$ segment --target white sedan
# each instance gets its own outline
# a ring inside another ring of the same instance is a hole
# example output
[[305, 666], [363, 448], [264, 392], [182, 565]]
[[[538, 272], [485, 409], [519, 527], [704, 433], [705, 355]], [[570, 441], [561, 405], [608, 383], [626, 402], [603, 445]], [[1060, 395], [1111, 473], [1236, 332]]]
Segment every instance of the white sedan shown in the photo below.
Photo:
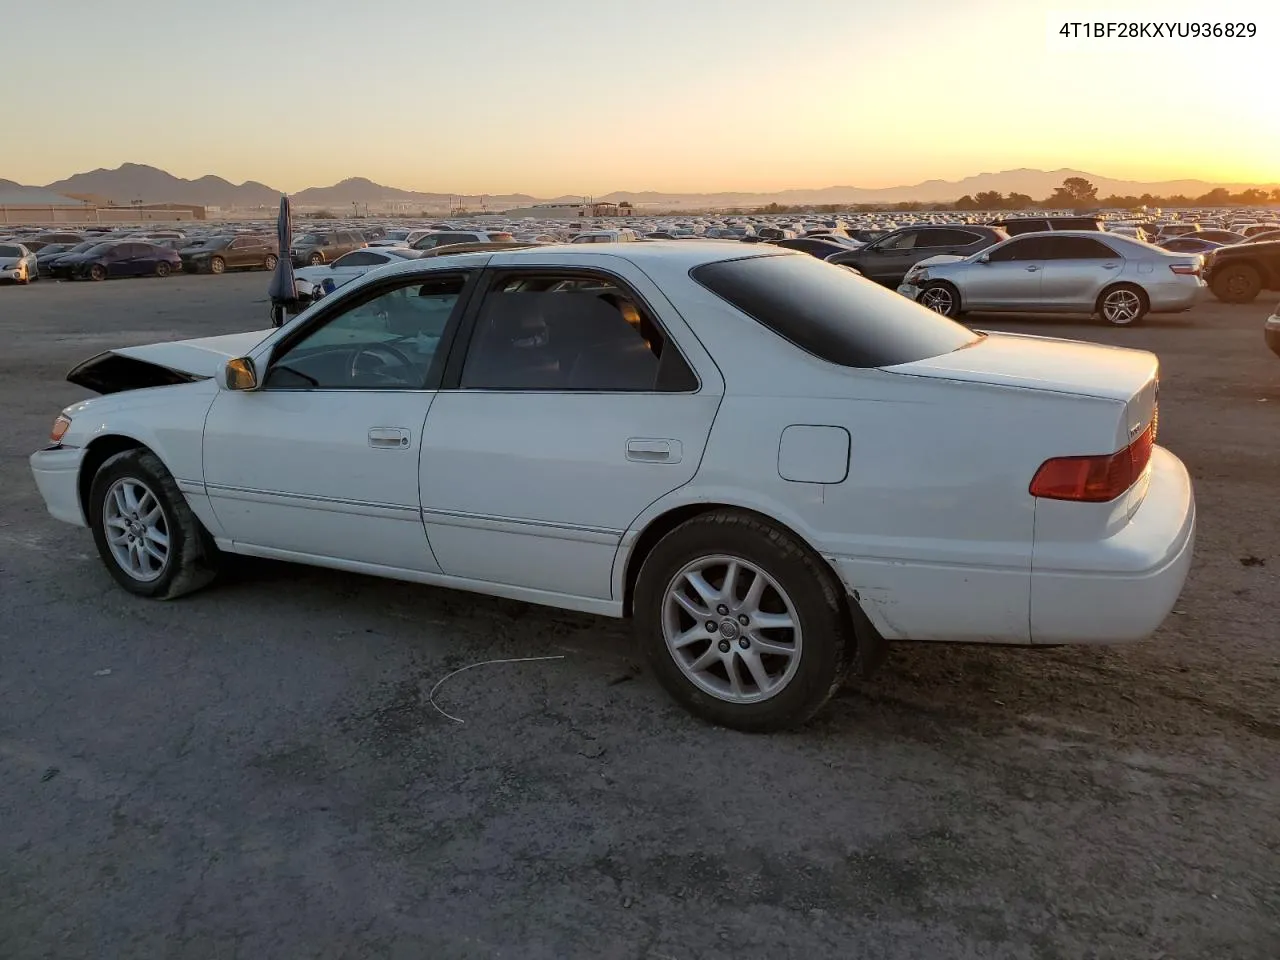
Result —
[[483, 251], [405, 262], [357, 280], [276, 330], [118, 349], [82, 363], [67, 378], [106, 395], [66, 407], [30, 466], [52, 515], [90, 529], [107, 570], [126, 591], [171, 599], [210, 583], [224, 553], [297, 561], [633, 620], [657, 679], [686, 707], [710, 721], [752, 731], [789, 727], [812, 717], [855, 664], [867, 669], [894, 639], [1034, 645], [1134, 641], [1152, 634], [1177, 600], [1191, 560], [1196, 510], [1187, 469], [1156, 442], [1159, 362], [1151, 353], [1027, 336], [976, 333], [844, 269], [773, 246], [684, 241]]
[[305, 280], [319, 287], [323, 286], [326, 280], [331, 280], [334, 288], [340, 287], [374, 269], [394, 263], [399, 263], [420, 257], [422, 253], [405, 247], [388, 246], [379, 248], [368, 247], [353, 251], [335, 259], [331, 264], [305, 267], [295, 270], [295, 278]]
[[7, 242], [0, 242], [0, 280], [8, 280], [23, 284], [39, 279], [36, 254], [30, 251], [25, 245]]

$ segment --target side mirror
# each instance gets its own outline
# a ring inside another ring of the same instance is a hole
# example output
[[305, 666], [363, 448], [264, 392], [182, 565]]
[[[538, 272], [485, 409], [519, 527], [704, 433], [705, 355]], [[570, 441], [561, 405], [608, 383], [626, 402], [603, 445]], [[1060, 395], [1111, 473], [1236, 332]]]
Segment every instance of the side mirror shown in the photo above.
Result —
[[978, 256], [975, 262], [981, 264], [988, 264], [990, 261], [990, 256], [984, 253]]
[[220, 386], [230, 391], [253, 391], [258, 385], [255, 367], [252, 360], [248, 357], [229, 360], [223, 368], [223, 375]]

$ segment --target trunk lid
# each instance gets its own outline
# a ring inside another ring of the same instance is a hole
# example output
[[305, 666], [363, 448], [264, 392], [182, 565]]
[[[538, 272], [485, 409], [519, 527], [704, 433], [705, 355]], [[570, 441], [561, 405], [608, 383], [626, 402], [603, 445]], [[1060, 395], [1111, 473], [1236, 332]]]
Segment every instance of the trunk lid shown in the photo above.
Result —
[[979, 341], [950, 353], [913, 362], [882, 368], [889, 373], [1041, 390], [1128, 402], [1135, 392], [1158, 374], [1158, 357], [1146, 351], [1022, 334], [988, 333]]
[[[951, 353], [918, 361], [882, 368], [892, 374], [1010, 387], [1115, 401], [1123, 410], [1115, 425], [1115, 450], [1121, 450], [1140, 436], [1147, 426], [1158, 420], [1159, 362], [1156, 355], [1146, 351], [1023, 334], [987, 333], [981, 340]], [[1077, 452], [1102, 454], [1114, 451], [1097, 450]]]
[[102, 394], [191, 382], [212, 377], [228, 360], [244, 356], [274, 331], [266, 330], [212, 337], [117, 348], [84, 361], [69, 372], [66, 379], [70, 382]]

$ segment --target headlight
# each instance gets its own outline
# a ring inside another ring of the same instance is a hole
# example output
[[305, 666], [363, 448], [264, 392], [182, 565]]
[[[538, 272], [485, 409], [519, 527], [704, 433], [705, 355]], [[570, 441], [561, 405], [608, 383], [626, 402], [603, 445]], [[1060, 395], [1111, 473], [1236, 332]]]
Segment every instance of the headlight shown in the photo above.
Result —
[[71, 426], [72, 420], [64, 414], [61, 414], [56, 417], [50, 432], [50, 441], [54, 444], [60, 444], [63, 437]]
[[910, 269], [903, 280], [913, 282], [919, 282], [926, 281], [930, 278], [927, 269]]

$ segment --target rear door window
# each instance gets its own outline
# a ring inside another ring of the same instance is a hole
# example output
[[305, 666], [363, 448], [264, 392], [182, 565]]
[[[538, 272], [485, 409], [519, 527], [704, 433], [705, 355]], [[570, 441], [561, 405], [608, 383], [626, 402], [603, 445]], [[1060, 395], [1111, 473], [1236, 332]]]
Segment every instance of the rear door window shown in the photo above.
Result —
[[838, 266], [806, 255], [762, 255], [706, 264], [692, 270], [693, 279], [790, 343], [828, 362], [859, 369], [889, 366], [946, 354], [977, 341], [979, 337], [965, 327]]

